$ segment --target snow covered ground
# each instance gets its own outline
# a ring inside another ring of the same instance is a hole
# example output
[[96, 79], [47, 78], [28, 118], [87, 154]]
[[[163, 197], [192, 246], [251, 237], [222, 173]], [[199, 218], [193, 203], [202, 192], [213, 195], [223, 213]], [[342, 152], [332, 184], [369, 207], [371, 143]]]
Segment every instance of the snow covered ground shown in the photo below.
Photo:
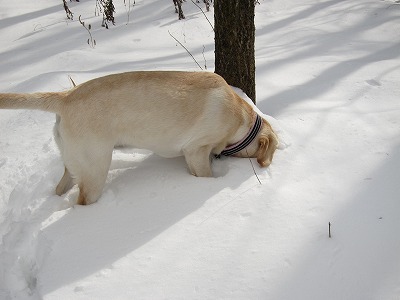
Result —
[[[54, 189], [64, 169], [51, 133], [55, 115], [37, 111], [0, 110], [0, 299], [341, 299], [400, 299], [400, 39], [400, 5], [391, 0], [264, 0], [256, 9], [257, 104], [260, 110], [270, 116], [283, 142], [271, 166], [267, 170], [254, 166], [262, 184], [258, 183], [248, 159], [224, 158], [213, 163], [216, 178], [196, 178], [189, 175], [183, 158], [165, 159], [143, 150], [116, 151], [103, 195], [98, 203], [86, 207], [72, 206], [78, 193], [76, 188], [63, 197], [54, 196]], [[0, 0], [0, 92], [64, 91], [72, 86], [69, 76], [77, 83], [106, 74], [132, 70], [198, 70], [196, 64], [171, 37], [168, 31], [183, 43], [202, 65], [213, 71], [213, 31], [203, 15], [189, 0], [184, 5], [186, 20], [178, 21], [170, 0], [137, 0], [130, 13], [122, 1], [115, 0], [117, 25], [107, 30], [100, 27], [101, 17], [94, 16], [94, 1], [68, 2], [75, 15], [75, 21], [67, 21], [60, 0], [19, 0], [18, 5], [11, 1]], [[89, 25], [97, 46], [93, 49], [86, 43], [89, 34], [77, 21], [79, 15]], [[327, 234], [331, 222], [331, 239]]]

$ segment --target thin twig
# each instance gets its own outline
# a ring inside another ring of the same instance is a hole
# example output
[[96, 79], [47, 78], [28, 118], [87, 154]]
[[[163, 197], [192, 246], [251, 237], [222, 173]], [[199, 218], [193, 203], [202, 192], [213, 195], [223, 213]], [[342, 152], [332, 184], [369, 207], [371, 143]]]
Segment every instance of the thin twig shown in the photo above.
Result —
[[66, 13], [67, 19], [73, 20], [73, 14], [70, 10], [66, 2], [66, 0], [63, 0], [63, 3], [64, 9]]
[[69, 78], [73, 85], [73, 87], [76, 87], [76, 84], [70, 75], [68, 75]]
[[207, 20], [211, 27], [214, 32], [214, 28], [212, 24], [201, 7], [196, 3], [192, 0], [190, 1], [199, 8]]
[[253, 164], [250, 157], [249, 156], [247, 149], [246, 148], [246, 153], [250, 162], [251, 165], [254, 173], [260, 185], [262, 185], [262, 183], [259, 178], [256, 172]]
[[168, 31], [169, 35], [178, 43], [180, 43], [178, 44], [186, 50], [186, 51], [192, 58], [201, 70], [203, 70], [203, 69], [194, 57], [186, 47], [177, 39], [171, 34], [169, 30]]
[[[124, 0], [124, 4], [125, 8], [127, 11], [127, 23], [125, 24], [129, 24], [130, 20], [131, 4], [131, 0], [128, 0], [128, 9], [126, 9], [126, 0]], [[132, 7], [136, 5], [136, 0], [134, 0], [133, 3]]]
[[88, 45], [92, 47], [93, 48], [95, 48], [96, 44], [96, 40], [95, 39], [94, 40], [90, 31], [91, 29], [91, 25], [86, 26], [84, 21], [81, 20], [81, 14], [78, 19], [81, 25], [85, 28], [88, 33], [90, 38], [87, 41]]
[[331, 235], [331, 222], [327, 223], [329, 224], [329, 238], [333, 237]]
[[202, 53], [204, 60], [204, 65], [206, 71], [207, 69], [207, 63], [204, 52], [205, 52], [205, 47], [203, 44], [203, 49]]

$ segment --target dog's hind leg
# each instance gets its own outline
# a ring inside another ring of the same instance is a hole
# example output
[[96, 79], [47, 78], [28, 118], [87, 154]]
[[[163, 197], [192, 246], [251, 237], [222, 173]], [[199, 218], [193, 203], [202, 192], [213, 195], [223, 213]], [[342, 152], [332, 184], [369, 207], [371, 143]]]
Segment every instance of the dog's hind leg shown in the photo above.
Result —
[[77, 202], [78, 205], [87, 205], [96, 202], [101, 195], [107, 176], [110, 164], [111, 164], [112, 153], [113, 147], [103, 147], [96, 145], [100, 147], [96, 149], [92, 148], [91, 151], [85, 152], [91, 156], [85, 155], [85, 161], [80, 159], [81, 164], [72, 170], [71, 171], [76, 179], [79, 189], [79, 194]]
[[192, 149], [190, 148], [184, 149], [184, 155], [191, 174], [198, 177], [212, 177], [211, 160], [210, 156], [211, 150], [211, 146], [204, 146]]
[[[56, 193], [59, 197], [60, 196], [65, 193], [72, 188], [73, 184], [74, 185], [72, 177], [67, 167], [68, 166], [65, 166], [64, 173], [56, 188]], [[56, 115], [56, 121], [53, 129], [54, 137], [56, 143], [60, 151], [61, 156], [63, 157], [64, 148], [63, 144], [63, 139], [60, 130], [61, 117], [58, 115]]]
[[60, 196], [65, 193], [73, 187], [74, 183], [71, 175], [69, 171], [65, 165], [65, 167], [64, 174], [57, 186], [56, 189], [56, 193], [59, 197]]

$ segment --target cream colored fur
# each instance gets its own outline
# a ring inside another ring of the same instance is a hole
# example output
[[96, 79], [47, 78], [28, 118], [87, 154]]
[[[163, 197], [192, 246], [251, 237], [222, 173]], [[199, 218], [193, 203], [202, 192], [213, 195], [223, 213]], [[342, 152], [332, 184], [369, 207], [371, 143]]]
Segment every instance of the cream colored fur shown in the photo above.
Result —
[[[57, 118], [54, 130], [55, 139], [59, 147], [65, 166], [65, 173], [55, 190], [58, 195], [65, 193], [77, 182], [80, 190], [78, 204], [89, 204], [95, 202], [100, 197], [108, 172], [114, 147], [123, 145], [148, 149], [164, 157], [174, 157], [184, 155], [191, 174], [205, 177], [212, 176], [210, 158], [212, 154], [219, 154], [225, 147], [242, 139], [250, 129], [255, 117], [255, 113], [250, 106], [233, 91], [221, 76], [207, 72], [154, 72], [134, 72], [111, 75], [91, 80], [65, 92], [26, 94], [0, 93], [0, 108], [15, 109], [38, 109], [57, 113]], [[254, 141], [237, 155], [243, 157], [256, 157], [260, 166], [268, 166], [271, 162], [278, 140], [267, 120], [263, 120], [262, 128]]]

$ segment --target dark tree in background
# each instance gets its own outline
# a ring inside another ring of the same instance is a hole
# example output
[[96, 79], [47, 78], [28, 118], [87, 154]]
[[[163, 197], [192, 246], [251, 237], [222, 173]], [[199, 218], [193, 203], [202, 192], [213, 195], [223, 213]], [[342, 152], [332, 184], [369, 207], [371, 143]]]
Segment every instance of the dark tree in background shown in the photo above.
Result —
[[254, 23], [255, 5], [255, 0], [214, 0], [214, 7], [215, 51], [215, 73], [220, 75], [231, 85], [241, 88], [255, 103], [256, 99], [255, 84], [255, 27]]

